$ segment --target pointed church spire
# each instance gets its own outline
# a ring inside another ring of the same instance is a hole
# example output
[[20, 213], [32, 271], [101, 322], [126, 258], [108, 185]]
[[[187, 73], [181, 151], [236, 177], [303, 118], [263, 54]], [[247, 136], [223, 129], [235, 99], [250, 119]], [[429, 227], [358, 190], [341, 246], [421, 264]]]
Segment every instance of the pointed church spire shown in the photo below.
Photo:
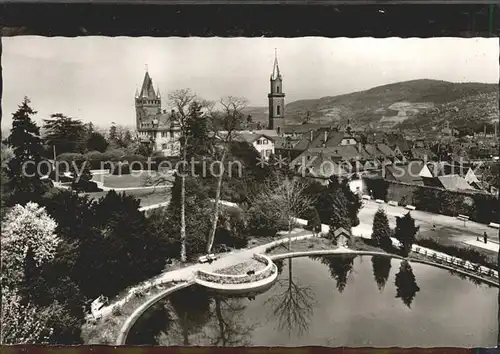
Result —
[[151, 78], [149, 75], [148, 71], [146, 71], [142, 87], [140, 93], [140, 97], [148, 98], [149, 99], [153, 100], [157, 98], [156, 94], [154, 90], [153, 83]]
[[159, 98], [161, 98], [159, 86], [157, 86], [157, 91], [156, 91], [158, 99]]
[[281, 78], [281, 76], [278, 63], [277, 53], [277, 49], [275, 47], [275, 58], [273, 67], [273, 71], [271, 76], [271, 80], [275, 80], [278, 78], [282, 79]]
[[137, 87], [136, 86], [135, 97], [138, 98], [139, 96], [139, 92]]

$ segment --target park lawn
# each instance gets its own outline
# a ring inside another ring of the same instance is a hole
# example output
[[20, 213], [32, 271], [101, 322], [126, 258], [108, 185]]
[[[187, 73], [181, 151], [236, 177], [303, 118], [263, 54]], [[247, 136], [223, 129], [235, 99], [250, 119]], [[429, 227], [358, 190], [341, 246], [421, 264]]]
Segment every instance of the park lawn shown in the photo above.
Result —
[[[117, 191], [117, 193], [124, 193], [128, 195], [131, 195], [139, 199], [140, 199], [140, 206], [143, 207], [165, 202], [167, 202], [170, 198], [170, 188], [153, 189], [149, 188], [147, 189], [143, 189], [133, 190], [121, 192]], [[100, 192], [86, 193], [92, 199], [96, 200], [104, 196], [109, 192], [105, 191]]]
[[267, 255], [271, 255], [282, 254], [292, 252], [300, 252], [322, 250], [329, 250], [338, 248], [331, 241], [325, 238], [315, 237], [300, 240], [292, 241], [291, 245], [291, 249], [288, 248], [288, 243], [279, 244], [268, 249], [266, 252]]
[[[135, 172], [125, 175], [96, 175], [93, 180], [102, 181], [104, 186], [110, 188], [134, 188], [138, 187], [151, 186], [151, 182], [159, 175], [155, 172]], [[162, 183], [164, 186], [165, 182]]]
[[417, 235], [417, 239], [433, 239], [443, 245], [455, 246], [461, 248], [465, 248], [472, 249], [480, 253], [485, 255], [490, 262], [496, 263], [498, 258], [498, 253], [490, 250], [475, 246], [467, 244], [461, 241], [456, 235], [459, 231], [452, 228], [444, 228], [438, 228], [435, 230], [428, 230], [421, 232]]

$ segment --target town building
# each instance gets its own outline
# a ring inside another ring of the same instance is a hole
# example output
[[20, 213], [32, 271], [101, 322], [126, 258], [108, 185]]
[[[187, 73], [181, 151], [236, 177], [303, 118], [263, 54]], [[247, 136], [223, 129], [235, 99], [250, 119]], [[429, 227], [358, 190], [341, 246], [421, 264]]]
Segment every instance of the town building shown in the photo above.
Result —
[[283, 91], [283, 79], [280, 71], [278, 62], [277, 53], [275, 53], [275, 58], [272, 73], [270, 77], [270, 93], [268, 94], [269, 106], [269, 130], [275, 130], [278, 136], [284, 135], [285, 121], [284, 117], [285, 115], [285, 105], [284, 101], [285, 97], [285, 93]]
[[180, 153], [180, 136], [181, 132], [180, 127], [176, 119], [174, 110], [167, 114], [166, 110], [162, 110], [162, 101], [159, 89], [154, 90], [153, 83], [148, 71], [146, 71], [141, 90], [136, 92], [135, 97], [136, 119], [136, 126], [138, 134], [142, 142], [146, 144], [153, 144], [153, 150], [159, 152], [168, 157], [177, 157]]

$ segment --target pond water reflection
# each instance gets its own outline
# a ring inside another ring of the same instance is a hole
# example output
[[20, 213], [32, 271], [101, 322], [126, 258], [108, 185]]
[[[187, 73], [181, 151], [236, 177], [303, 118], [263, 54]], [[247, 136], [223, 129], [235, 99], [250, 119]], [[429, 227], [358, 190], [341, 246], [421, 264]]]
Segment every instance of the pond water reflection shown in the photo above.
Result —
[[128, 345], [145, 345], [284, 346], [322, 346], [423, 347], [446, 346], [469, 347], [491, 347], [496, 345], [497, 333], [498, 289], [435, 267], [383, 257], [343, 255], [289, 258], [277, 262], [279, 276], [272, 288], [264, 293], [247, 297], [225, 297], [212, 294], [200, 287], [194, 286], [175, 292], [155, 305], [143, 314], [132, 328], [127, 339]]

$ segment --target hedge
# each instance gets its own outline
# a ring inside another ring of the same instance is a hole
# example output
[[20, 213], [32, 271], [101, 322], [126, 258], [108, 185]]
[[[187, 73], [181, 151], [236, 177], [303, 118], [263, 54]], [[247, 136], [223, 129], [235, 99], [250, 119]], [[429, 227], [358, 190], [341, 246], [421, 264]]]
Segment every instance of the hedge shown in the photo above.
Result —
[[[108, 153], [101, 153], [97, 151], [92, 151], [84, 155], [88, 160], [90, 164], [90, 169], [107, 169], [111, 168], [112, 164], [115, 165], [119, 162], [128, 162], [132, 170], [137, 170], [148, 169], [148, 163], [147, 165], [148, 158], [142, 155], [135, 154], [123, 155], [117, 156], [121, 154], [120, 150], [113, 150]], [[154, 162], [151, 162], [150, 168], [154, 170]]]
[[[451, 216], [456, 216], [460, 214], [468, 215], [472, 221], [488, 224], [492, 222], [500, 223], [500, 214], [498, 206], [498, 199], [495, 195], [472, 191], [454, 191], [436, 187], [411, 184], [384, 180], [380, 178], [376, 179], [365, 178], [364, 181], [367, 188], [374, 198], [386, 200], [390, 185], [396, 185], [402, 188], [408, 188], [408, 194], [411, 198], [414, 206], [419, 210], [439, 214]], [[406, 200], [397, 200], [402, 206], [412, 201]]]
[[463, 259], [473, 263], [479, 264], [488, 268], [496, 270], [498, 269], [498, 263], [490, 261], [485, 254], [479, 252], [474, 249], [467, 247], [461, 247], [453, 245], [444, 245], [432, 239], [425, 238], [423, 239], [417, 239], [415, 243], [419, 245], [436, 251], [445, 253], [445, 254]]

